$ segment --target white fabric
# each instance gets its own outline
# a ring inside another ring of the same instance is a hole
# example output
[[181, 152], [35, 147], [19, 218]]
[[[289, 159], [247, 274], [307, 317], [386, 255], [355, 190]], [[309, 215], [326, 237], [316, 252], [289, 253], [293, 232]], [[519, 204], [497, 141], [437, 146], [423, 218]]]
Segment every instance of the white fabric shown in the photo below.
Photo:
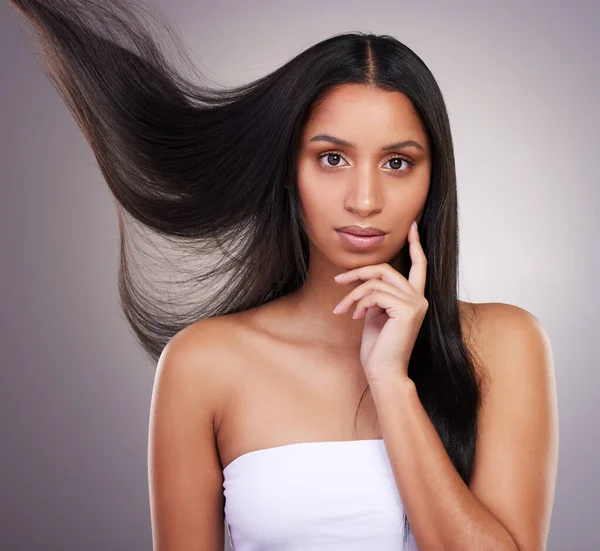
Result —
[[403, 549], [403, 509], [383, 439], [371, 440], [308, 442], [285, 445], [248, 452], [233, 460], [224, 470], [225, 519], [233, 548], [237, 551], [400, 551], [418, 551], [412, 533]]

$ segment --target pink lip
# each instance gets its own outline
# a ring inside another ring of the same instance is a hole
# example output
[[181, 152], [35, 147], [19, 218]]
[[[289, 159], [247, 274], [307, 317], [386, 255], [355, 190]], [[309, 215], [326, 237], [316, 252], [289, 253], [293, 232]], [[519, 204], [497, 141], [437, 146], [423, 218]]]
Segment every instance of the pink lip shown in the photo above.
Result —
[[336, 230], [339, 236], [347, 243], [352, 246], [357, 248], [364, 249], [372, 247], [378, 245], [385, 238], [385, 234], [380, 234], [367, 236], [363, 236], [354, 234], [339, 230]]
[[347, 233], [355, 235], [364, 236], [385, 235], [385, 232], [377, 228], [371, 227], [363, 227], [355, 225], [351, 225], [353, 226], [348, 226], [337, 228], [337, 231], [341, 231]]

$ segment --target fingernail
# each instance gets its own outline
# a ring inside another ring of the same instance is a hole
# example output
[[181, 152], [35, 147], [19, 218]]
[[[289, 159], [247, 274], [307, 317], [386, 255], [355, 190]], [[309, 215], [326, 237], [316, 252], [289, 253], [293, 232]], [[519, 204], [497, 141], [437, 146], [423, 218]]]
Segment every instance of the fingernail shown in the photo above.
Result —
[[339, 274], [335, 276], [334, 275], [334, 279], [335, 279], [338, 280], [336, 279], [343, 277], [341, 276], [345, 275], [345, 273], [340, 273], [342, 274]]
[[415, 229], [417, 229], [417, 223], [415, 219], [412, 224], [412, 228]]

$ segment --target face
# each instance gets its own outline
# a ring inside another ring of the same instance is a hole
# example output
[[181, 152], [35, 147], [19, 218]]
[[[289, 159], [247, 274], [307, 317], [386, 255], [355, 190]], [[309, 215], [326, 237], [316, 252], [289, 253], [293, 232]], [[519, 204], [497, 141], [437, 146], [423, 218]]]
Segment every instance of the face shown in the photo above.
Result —
[[[384, 90], [360, 84], [346, 84], [334, 88], [313, 113], [304, 128], [298, 153], [298, 188], [306, 230], [311, 244], [311, 259], [325, 258], [337, 266], [346, 269], [372, 264], [390, 262], [407, 243], [407, 238], [412, 220], [420, 220], [430, 183], [430, 154], [426, 135], [409, 99], [399, 92]], [[386, 234], [376, 242], [366, 246], [348, 242], [348, 235], [335, 229], [353, 225], [380, 229]]]

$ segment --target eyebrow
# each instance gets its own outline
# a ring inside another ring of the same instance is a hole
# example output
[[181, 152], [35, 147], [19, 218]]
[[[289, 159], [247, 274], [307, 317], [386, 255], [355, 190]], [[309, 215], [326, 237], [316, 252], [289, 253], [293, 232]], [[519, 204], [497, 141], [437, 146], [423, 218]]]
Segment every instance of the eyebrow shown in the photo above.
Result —
[[[315, 136], [308, 141], [312, 142], [321, 141], [325, 141], [333, 143], [340, 146], [356, 149], [356, 145], [345, 140], [328, 135], [324, 134], [320, 134]], [[386, 151], [399, 148], [411, 146], [415, 147], [420, 150], [424, 152], [424, 148], [417, 142], [412, 140], [407, 140], [387, 145], [381, 148], [381, 151]]]

